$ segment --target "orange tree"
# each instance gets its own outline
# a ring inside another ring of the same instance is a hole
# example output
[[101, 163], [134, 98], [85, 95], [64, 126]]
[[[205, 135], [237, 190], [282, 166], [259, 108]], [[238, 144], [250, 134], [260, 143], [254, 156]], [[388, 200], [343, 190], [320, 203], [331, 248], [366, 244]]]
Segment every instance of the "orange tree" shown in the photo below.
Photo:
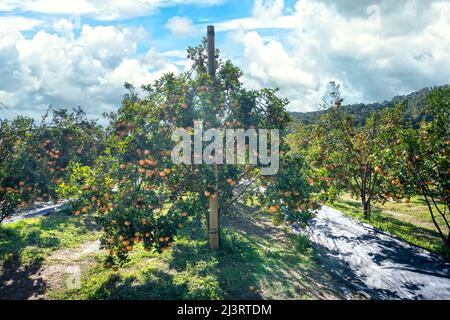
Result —
[[398, 143], [392, 146], [391, 151], [388, 155], [394, 160], [393, 173], [396, 178], [391, 182], [398, 185], [399, 183], [402, 188], [411, 190], [415, 194], [420, 194], [424, 199], [427, 205], [433, 222], [444, 243], [447, 254], [450, 247], [450, 228], [448, 212], [450, 211], [450, 167], [449, 163], [450, 145], [450, 133], [449, 129], [450, 117], [450, 87], [433, 89], [429, 96], [422, 121], [419, 125], [409, 122], [397, 129]]
[[12, 121], [2, 121], [0, 128], [0, 222], [13, 214], [16, 210], [36, 201], [58, 200], [57, 185], [65, 178], [68, 165], [73, 161], [86, 164], [92, 164], [102, 147], [103, 134], [101, 128], [92, 121], [87, 120], [82, 111], [78, 109], [69, 114], [66, 110], [55, 110], [48, 121], [48, 113], [40, 124], [36, 124], [33, 119], [19, 116]]
[[34, 155], [29, 152], [29, 131], [33, 124], [33, 120], [23, 117], [19, 117], [12, 121], [2, 121], [0, 129], [0, 222], [13, 214], [18, 207], [24, 206], [30, 200], [34, 190], [43, 187], [38, 181], [28, 182], [33, 175], [40, 176], [39, 172], [41, 168], [38, 161]]
[[[287, 155], [287, 146], [282, 138], [279, 150], [270, 150], [273, 141], [269, 139], [269, 149], [273, 155], [281, 157], [280, 172], [274, 176], [261, 176], [262, 163], [249, 163], [247, 156], [244, 163], [234, 164], [179, 163], [172, 160], [171, 153], [179, 141], [171, 139], [176, 128], [185, 128], [189, 138], [188, 145], [199, 143], [194, 139], [195, 121], [202, 121], [204, 131], [210, 128], [279, 129], [281, 138], [290, 119], [285, 107], [288, 101], [277, 97], [276, 90], [269, 89], [255, 90], [246, 90], [241, 82], [242, 72], [229, 61], [223, 61], [216, 50], [217, 72], [215, 78], [208, 75], [207, 58], [207, 43], [205, 38], [199, 46], [188, 49], [188, 57], [192, 62], [192, 69], [178, 75], [168, 73], [153, 83], [142, 87], [146, 95], [141, 99], [133, 87], [127, 83], [129, 93], [125, 95], [122, 105], [118, 112], [109, 115], [108, 141], [106, 150], [97, 160], [95, 166], [74, 165], [69, 183], [61, 184], [60, 191], [63, 196], [73, 198], [74, 214], [92, 213], [103, 228], [102, 246], [111, 252], [105, 264], [109, 267], [124, 262], [137, 243], [142, 243], [145, 249], [161, 251], [170, 248], [179, 229], [184, 227], [191, 216], [208, 217], [208, 202], [210, 198], [219, 198], [219, 211], [221, 215], [233, 210], [232, 204], [241, 199], [259, 197], [263, 206], [274, 216], [274, 220], [298, 221], [303, 213], [317, 205], [311, 201], [312, 186], [308, 185], [302, 171], [303, 163]], [[242, 154], [258, 156], [259, 151], [250, 149], [250, 138], [247, 136]], [[202, 158], [226, 157], [217, 150]], [[200, 145], [206, 150], [209, 141], [200, 141]], [[196, 155], [190, 154], [188, 158], [195, 161]]]
[[327, 102], [325, 98], [327, 111], [316, 125], [298, 129], [290, 136], [291, 144], [298, 144], [297, 151], [303, 154], [307, 158], [311, 168], [311, 176], [315, 185], [322, 193], [323, 200], [333, 200], [340, 191], [350, 191], [352, 195], [360, 198], [365, 218], [370, 218], [371, 208], [371, 202], [376, 201], [384, 202], [389, 199], [399, 200], [403, 196], [400, 182], [397, 177], [392, 177], [388, 170], [394, 160], [386, 156], [389, 152], [392, 145], [399, 144], [394, 131], [401, 122], [403, 106], [372, 113], [362, 125], [358, 125], [354, 116], [341, 109], [342, 100], [340, 96], [338, 85], [331, 83], [332, 89]]

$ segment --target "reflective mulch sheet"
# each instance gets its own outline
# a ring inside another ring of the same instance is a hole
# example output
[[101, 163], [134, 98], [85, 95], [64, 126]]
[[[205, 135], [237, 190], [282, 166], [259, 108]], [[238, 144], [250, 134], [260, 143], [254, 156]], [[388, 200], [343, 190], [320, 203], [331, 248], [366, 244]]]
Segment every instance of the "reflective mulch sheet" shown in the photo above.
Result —
[[325, 206], [318, 213], [317, 218], [313, 219], [306, 229], [294, 228], [297, 232], [307, 235], [311, 240], [319, 261], [327, 269], [341, 280], [347, 282], [374, 299], [450, 299], [450, 264], [445, 262], [441, 257], [426, 250], [409, 244], [391, 235], [381, 232], [366, 224], [361, 223], [345, 216], [341, 212]]

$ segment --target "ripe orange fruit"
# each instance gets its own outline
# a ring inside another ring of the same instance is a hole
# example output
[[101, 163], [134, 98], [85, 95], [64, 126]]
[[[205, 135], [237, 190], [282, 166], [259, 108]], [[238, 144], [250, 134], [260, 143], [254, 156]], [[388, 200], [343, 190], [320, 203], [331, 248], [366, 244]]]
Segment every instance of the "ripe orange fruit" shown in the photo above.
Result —
[[275, 206], [271, 206], [269, 209], [269, 212], [272, 213], [272, 214], [277, 212], [278, 210], [279, 209]]
[[187, 212], [183, 212], [182, 211], [181, 216], [185, 217], [189, 215], [188, 214]]
[[375, 172], [378, 174], [380, 174], [382, 171], [380, 167], [376, 166], [375, 168]]
[[124, 224], [126, 226], [130, 226], [131, 224], [131, 222], [129, 221], [125, 221]]
[[204, 192], [205, 197], [209, 198], [211, 196], [211, 192], [207, 191]]
[[147, 149], [147, 150], [144, 151], [145, 156], [146, 155], [150, 155], [151, 153], [151, 151]]

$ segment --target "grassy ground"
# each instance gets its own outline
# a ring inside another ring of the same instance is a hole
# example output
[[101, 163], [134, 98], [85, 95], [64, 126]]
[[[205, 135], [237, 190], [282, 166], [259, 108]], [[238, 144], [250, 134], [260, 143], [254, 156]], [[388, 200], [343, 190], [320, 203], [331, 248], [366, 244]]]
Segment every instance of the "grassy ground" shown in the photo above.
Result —
[[23, 266], [30, 266], [41, 261], [52, 252], [61, 248], [73, 248], [86, 241], [98, 239], [99, 237], [98, 228], [91, 219], [84, 217], [75, 217], [63, 212], [57, 212], [49, 218], [41, 217], [27, 219], [14, 223], [6, 224], [0, 228], [0, 262], [5, 263], [18, 263]]
[[[370, 220], [364, 219], [361, 204], [358, 200], [352, 199], [347, 193], [337, 200], [332, 206], [349, 216], [372, 225], [380, 230], [388, 232], [399, 237], [412, 244], [428, 249], [437, 253], [443, 254], [442, 249], [442, 242], [440, 237], [433, 224], [432, 220], [425, 202], [418, 197], [412, 198], [410, 203], [404, 203], [388, 202], [383, 205], [377, 204], [372, 204], [372, 214]], [[440, 224], [444, 227], [444, 221], [437, 219]]]
[[[27, 264], [30, 255], [24, 252], [39, 252], [40, 267], [20, 273], [20, 277], [13, 277], [4, 270], [1, 285], [8, 290], [0, 290], [0, 298], [12, 298], [91, 299], [331, 299], [342, 298], [341, 292], [343, 285], [338, 283], [315, 263], [314, 254], [307, 240], [292, 234], [283, 227], [275, 227], [268, 218], [251, 208], [241, 206], [235, 209], [239, 214], [222, 218], [222, 251], [212, 253], [207, 247], [205, 227], [197, 220], [192, 221], [190, 227], [181, 232], [173, 248], [163, 254], [149, 253], [139, 248], [133, 251], [130, 261], [118, 271], [104, 268], [101, 262], [104, 253], [98, 250], [98, 243], [93, 239], [98, 237], [98, 233], [89, 231], [85, 221], [56, 215], [34, 221], [20, 222], [6, 226], [7, 240], [2, 241], [7, 244], [7, 250], [12, 250]], [[73, 289], [67, 289], [67, 268], [76, 266], [81, 273], [81, 287]], [[22, 290], [22, 294], [14, 295], [15, 289]], [[14, 245], [15, 239], [22, 244]]]

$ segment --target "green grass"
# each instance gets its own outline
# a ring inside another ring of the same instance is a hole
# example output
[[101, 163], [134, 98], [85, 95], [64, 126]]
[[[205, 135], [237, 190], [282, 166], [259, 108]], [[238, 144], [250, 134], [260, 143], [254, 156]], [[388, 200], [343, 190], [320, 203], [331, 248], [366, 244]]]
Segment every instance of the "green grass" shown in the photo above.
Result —
[[[138, 245], [131, 254], [129, 262], [117, 271], [105, 268], [103, 263], [106, 253], [102, 251], [90, 250], [80, 255], [87, 244], [99, 238], [100, 234], [90, 219], [58, 213], [45, 217], [26, 220], [4, 226], [2, 230], [1, 250], [2, 257], [13, 252], [13, 258], [5, 258], [16, 262], [7, 264], [6, 274], [0, 275], [1, 285], [9, 283], [0, 294], [3, 298], [14, 297], [20, 299], [30, 297], [35, 291], [34, 283], [38, 278], [43, 285], [39, 295], [50, 299], [310, 299], [337, 297], [338, 285], [315, 261], [314, 254], [308, 239], [292, 234], [287, 228], [274, 226], [267, 215], [260, 213], [257, 207], [240, 205], [232, 216], [222, 217], [221, 250], [214, 252], [208, 248], [206, 227], [199, 218], [192, 217], [189, 225], [180, 232], [172, 249], [161, 254], [145, 251]], [[82, 273], [80, 289], [67, 289], [65, 267], [79, 264]]]
[[78, 247], [81, 243], [99, 238], [99, 234], [96, 226], [91, 219], [84, 217], [78, 217], [72, 216], [63, 211], [60, 211], [47, 217], [40, 217], [32, 218], [0, 226], [0, 263], [11, 262], [24, 266], [28, 266], [41, 261], [52, 252], [58, 249]]
[[314, 298], [311, 294], [302, 287], [302, 280], [294, 273], [306, 268], [315, 268], [313, 253], [308, 241], [289, 234], [286, 243], [277, 243], [264, 232], [248, 222], [248, 227], [256, 230], [235, 230], [235, 224], [246, 224], [238, 218], [233, 217], [228, 227], [222, 230], [222, 250], [213, 253], [207, 246], [205, 227], [198, 222], [180, 234], [172, 250], [161, 254], [144, 252], [140, 247], [131, 254], [130, 261], [118, 271], [106, 269], [100, 264], [88, 270], [82, 279], [81, 289], [56, 292], [49, 294], [53, 299], [259, 299], [263, 298], [297, 299]]
[[[446, 259], [447, 252], [443, 252], [442, 241], [434, 226], [428, 209], [424, 201], [418, 197], [412, 198], [410, 203], [404, 203], [388, 202], [383, 205], [379, 204], [372, 204], [372, 213], [369, 220], [364, 218], [360, 202], [352, 198], [346, 194], [334, 203], [331, 206], [349, 216], [363, 222], [370, 224], [379, 229], [397, 236], [412, 244], [422, 247], [443, 255]], [[444, 226], [444, 222], [440, 219], [436, 219], [441, 226]]]

